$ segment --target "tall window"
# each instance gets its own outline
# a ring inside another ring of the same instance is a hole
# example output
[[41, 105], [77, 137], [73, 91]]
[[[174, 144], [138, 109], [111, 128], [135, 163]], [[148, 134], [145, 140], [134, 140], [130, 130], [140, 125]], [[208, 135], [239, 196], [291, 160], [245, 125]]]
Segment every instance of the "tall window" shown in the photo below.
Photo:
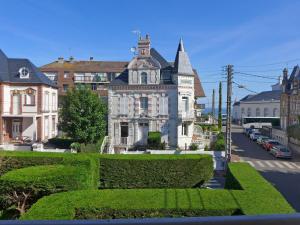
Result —
[[256, 108], [256, 117], [260, 117], [260, 108]]
[[188, 134], [188, 124], [186, 123], [182, 123], [182, 136], [187, 136]]
[[44, 101], [45, 99], [44, 104], [44, 110], [48, 111], [49, 109], [49, 92], [45, 92]]
[[264, 108], [264, 117], [268, 117], [269, 116], [269, 112], [268, 108]]
[[143, 72], [141, 74], [141, 84], [147, 84], [147, 73]]
[[66, 72], [65, 70], [64, 74], [64, 78], [69, 78], [69, 72]]
[[276, 108], [274, 108], [273, 111], [273, 117], [276, 117], [278, 113], [278, 109]]
[[55, 132], [56, 128], [56, 120], [55, 116], [52, 116], [52, 132]]
[[140, 100], [140, 109], [144, 110], [148, 110], [148, 98], [146, 97], [141, 97]]
[[68, 84], [63, 84], [63, 91], [66, 92], [67, 92], [68, 88]]
[[52, 95], [52, 110], [56, 110], [57, 104], [56, 98], [56, 94], [54, 92]]
[[243, 108], [242, 107], [241, 112], [241, 113], [243, 117], [245, 113], [245, 109]]
[[251, 115], [251, 108], [248, 108], [247, 111], [247, 116], [250, 117]]
[[25, 105], [34, 106], [35, 104], [35, 96], [32, 92], [32, 94], [26, 94], [25, 97]]

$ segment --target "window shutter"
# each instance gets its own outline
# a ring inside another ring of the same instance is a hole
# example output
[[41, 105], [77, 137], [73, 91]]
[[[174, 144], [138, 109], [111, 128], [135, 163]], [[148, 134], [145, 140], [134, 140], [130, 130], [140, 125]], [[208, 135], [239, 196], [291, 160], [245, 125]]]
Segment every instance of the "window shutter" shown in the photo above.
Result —
[[164, 97], [164, 115], [168, 115], [168, 97]]
[[127, 115], [128, 115], [128, 97], [123, 97], [124, 101], [124, 114]]
[[163, 106], [164, 102], [163, 97], [160, 97], [159, 100], [159, 114], [162, 115], [163, 115]]
[[124, 115], [122, 114], [126, 113], [124, 111], [124, 97], [120, 97], [120, 114]]
[[119, 123], [114, 123], [114, 135], [115, 143], [118, 144], [119, 144], [120, 135], [119, 134]]
[[132, 141], [132, 137], [134, 137], [134, 124], [133, 123], [129, 123], [129, 131], [128, 140], [128, 144], [133, 144]]

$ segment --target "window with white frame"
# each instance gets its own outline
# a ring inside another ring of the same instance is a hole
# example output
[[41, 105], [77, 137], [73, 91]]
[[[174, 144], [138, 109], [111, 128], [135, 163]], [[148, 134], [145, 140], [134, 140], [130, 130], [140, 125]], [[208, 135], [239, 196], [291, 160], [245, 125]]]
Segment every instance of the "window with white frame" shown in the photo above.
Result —
[[49, 93], [50, 92], [46, 91], [44, 97], [44, 110], [47, 111], [49, 110]]
[[65, 71], [64, 74], [64, 78], [69, 78], [69, 72]]
[[259, 117], [260, 115], [260, 108], [256, 108], [256, 117]]
[[146, 97], [140, 97], [140, 109], [144, 111], [148, 110], [148, 98]]
[[56, 95], [54, 92], [52, 95], [52, 110], [56, 110], [57, 104]]
[[34, 106], [35, 104], [35, 96], [34, 92], [30, 93], [26, 93], [25, 96], [25, 105], [30, 106]]
[[147, 84], [147, 73], [146, 72], [142, 72], [141, 75], [141, 84]]

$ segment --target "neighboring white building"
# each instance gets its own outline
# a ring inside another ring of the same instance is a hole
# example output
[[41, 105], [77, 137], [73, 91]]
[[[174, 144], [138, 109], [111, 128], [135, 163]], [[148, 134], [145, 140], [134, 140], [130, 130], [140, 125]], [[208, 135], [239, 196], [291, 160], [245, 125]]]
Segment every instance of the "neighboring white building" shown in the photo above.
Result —
[[1, 110], [0, 125], [0, 144], [23, 143], [44, 141], [57, 135], [57, 123], [58, 119], [57, 106], [57, 88], [54, 83], [50, 80], [42, 73], [27, 59], [8, 58], [0, 49], [0, 106]]
[[135, 147], [140, 145], [143, 146], [147, 145], [148, 131], [160, 131], [162, 136], [162, 142], [165, 142], [167, 146], [174, 148], [178, 147], [183, 149], [188, 148], [192, 141], [194, 127], [195, 113], [194, 106], [196, 97], [203, 97], [204, 93], [196, 71], [192, 67], [187, 54], [184, 49], [182, 40], [180, 41], [174, 63], [168, 63], [154, 48], [150, 49], [150, 39], [148, 35], [139, 39], [137, 56], [132, 59], [126, 70], [110, 83], [108, 97], [108, 132], [111, 146], [115, 149], [126, 149]]
[[280, 102], [281, 90], [282, 80], [279, 76], [279, 82], [272, 86], [272, 91], [266, 91], [256, 94], [252, 95], [248, 95], [243, 98], [239, 101], [236, 101], [233, 105], [232, 117], [234, 122], [241, 122], [243, 118], [249, 117], [253, 118], [257, 117], [261, 118], [266, 117], [272, 117], [278, 119], [280, 118]]

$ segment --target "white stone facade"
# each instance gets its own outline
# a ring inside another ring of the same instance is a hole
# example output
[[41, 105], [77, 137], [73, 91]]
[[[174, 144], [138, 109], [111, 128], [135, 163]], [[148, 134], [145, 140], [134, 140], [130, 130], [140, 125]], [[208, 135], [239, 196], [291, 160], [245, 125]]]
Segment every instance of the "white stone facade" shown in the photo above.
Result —
[[[111, 146], [115, 149], [128, 149], [140, 146], [147, 146], [148, 131], [157, 131], [161, 132], [161, 142], [165, 142], [167, 146], [174, 148], [178, 147], [182, 149], [187, 149], [190, 145], [192, 141], [194, 127], [195, 113], [194, 105], [195, 101], [194, 92], [194, 74], [187, 55], [184, 51], [182, 41], [180, 42], [176, 58], [174, 68], [169, 64], [164, 66], [161, 59], [153, 57], [150, 53], [150, 40], [148, 36], [144, 39], [140, 39], [138, 45], [138, 56], [133, 58], [128, 66], [128, 70], [122, 74], [114, 81], [109, 85], [108, 102], [108, 132]], [[167, 73], [171, 73], [168, 80], [161, 79]]]

